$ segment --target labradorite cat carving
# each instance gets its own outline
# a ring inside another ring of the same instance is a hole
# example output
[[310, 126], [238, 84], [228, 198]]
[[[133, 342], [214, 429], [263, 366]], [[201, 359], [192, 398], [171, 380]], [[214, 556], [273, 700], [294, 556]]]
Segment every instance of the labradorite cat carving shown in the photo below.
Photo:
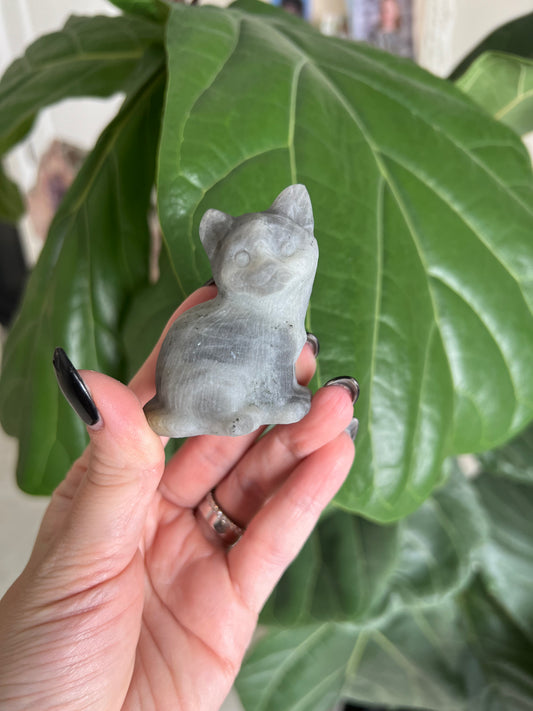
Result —
[[311, 395], [308, 389], [298, 384], [295, 375], [295, 363], [306, 341], [305, 319], [318, 259], [318, 246], [313, 234], [313, 212], [308, 192], [303, 185], [292, 185], [282, 191], [268, 210], [234, 217], [214, 209], [207, 210], [200, 223], [200, 238], [209, 258], [218, 293], [214, 299], [191, 308], [175, 321], [163, 343], [156, 368], [156, 396], [145, 405], [145, 412], [150, 425], [158, 434], [176, 437], [210, 434], [235, 436], [246, 434], [263, 425], [288, 423], [300, 420], [309, 411]]

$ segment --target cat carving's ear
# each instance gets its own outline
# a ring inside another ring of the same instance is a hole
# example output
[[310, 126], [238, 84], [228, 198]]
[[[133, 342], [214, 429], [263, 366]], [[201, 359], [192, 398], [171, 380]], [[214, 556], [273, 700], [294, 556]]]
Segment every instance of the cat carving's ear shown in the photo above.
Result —
[[200, 239], [210, 260], [214, 254], [216, 247], [228, 232], [234, 221], [233, 217], [221, 211], [214, 209], [210, 209], [205, 212], [200, 222], [199, 231]]
[[314, 222], [311, 201], [307, 190], [305, 186], [300, 184], [296, 184], [288, 187], [280, 193], [268, 211], [282, 215], [287, 217], [309, 231], [313, 232]]

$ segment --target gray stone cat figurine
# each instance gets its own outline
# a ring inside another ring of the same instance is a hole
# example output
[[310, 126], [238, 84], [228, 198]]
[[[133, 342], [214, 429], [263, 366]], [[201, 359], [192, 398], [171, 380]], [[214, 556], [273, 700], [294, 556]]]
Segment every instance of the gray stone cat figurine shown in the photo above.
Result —
[[144, 408], [149, 423], [158, 434], [173, 437], [187, 437], [201, 434], [244, 435], [263, 425], [288, 423], [300, 420], [309, 411], [311, 395], [308, 389], [298, 384], [295, 375], [295, 363], [306, 341], [304, 322], [318, 260], [318, 246], [313, 234], [313, 215], [309, 194], [303, 185], [293, 185], [283, 190], [267, 211], [234, 217], [212, 208], [205, 213], [200, 223], [200, 238], [209, 258], [218, 293], [214, 299], [191, 308], [175, 321], [164, 341], [156, 367], [156, 395]]

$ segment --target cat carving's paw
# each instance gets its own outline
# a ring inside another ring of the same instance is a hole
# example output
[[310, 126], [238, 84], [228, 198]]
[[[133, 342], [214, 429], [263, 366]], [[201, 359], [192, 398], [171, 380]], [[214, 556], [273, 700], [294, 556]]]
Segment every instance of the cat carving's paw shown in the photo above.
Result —
[[251, 415], [246, 413], [240, 413], [230, 420], [227, 425], [227, 434], [231, 436], [240, 436], [248, 434], [254, 431], [259, 425]]
[[306, 389], [302, 388], [302, 391], [297, 392], [293, 396], [280, 411], [276, 412], [274, 421], [279, 424], [289, 424], [301, 420], [309, 411], [311, 403], [311, 393]]

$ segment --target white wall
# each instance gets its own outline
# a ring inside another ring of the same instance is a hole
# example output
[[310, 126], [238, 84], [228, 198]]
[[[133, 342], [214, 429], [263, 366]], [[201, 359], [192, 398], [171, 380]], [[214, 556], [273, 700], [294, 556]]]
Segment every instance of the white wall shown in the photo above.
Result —
[[451, 55], [459, 61], [463, 57], [488, 34], [498, 27], [515, 18], [533, 11], [533, 0], [457, 0], [457, 12], [451, 50]]
[[447, 76], [471, 49], [496, 28], [515, 18], [533, 11], [533, 0], [415, 0], [418, 17], [417, 27], [418, 39], [418, 54], [420, 63], [428, 70], [440, 76]]

